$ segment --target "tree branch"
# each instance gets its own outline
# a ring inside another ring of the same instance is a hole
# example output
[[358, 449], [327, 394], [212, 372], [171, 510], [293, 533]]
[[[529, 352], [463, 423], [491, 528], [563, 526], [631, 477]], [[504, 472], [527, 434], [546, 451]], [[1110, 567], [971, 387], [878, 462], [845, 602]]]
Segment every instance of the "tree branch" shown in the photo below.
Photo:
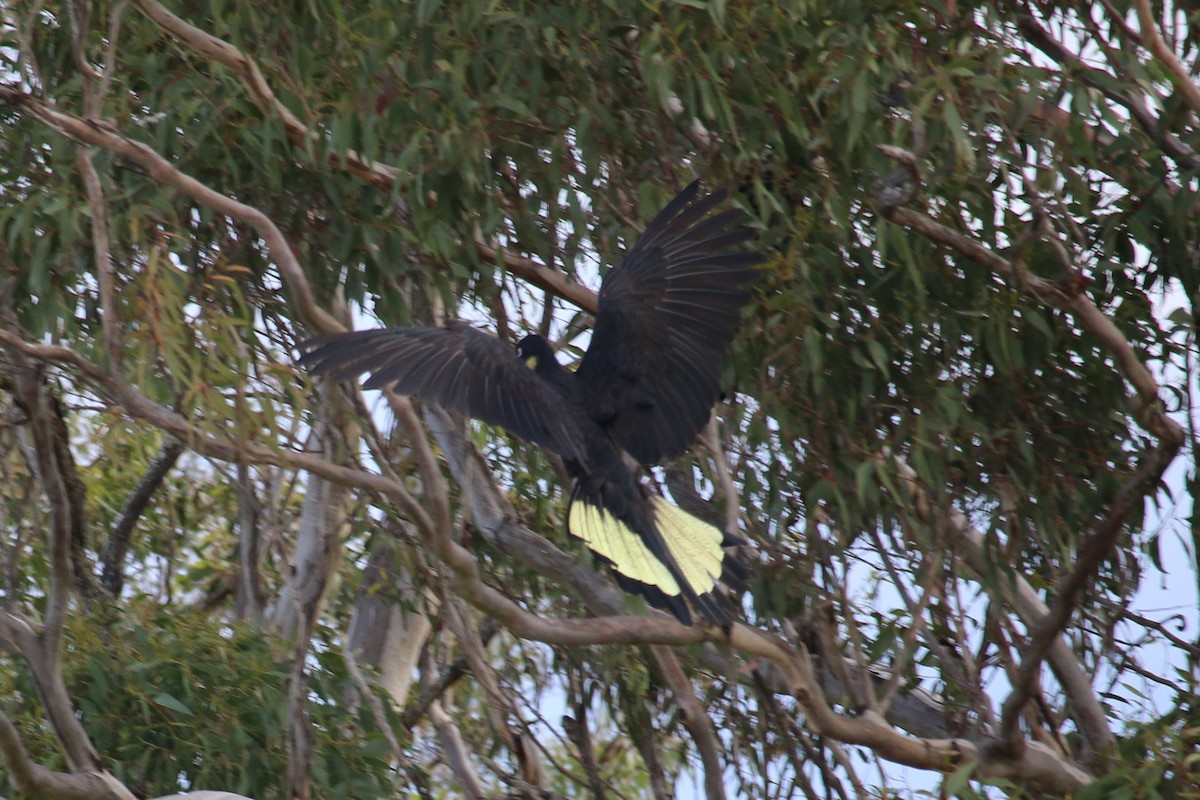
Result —
[[1143, 459], [1133, 477], [1121, 488], [1103, 519], [1079, 549], [1072, 570], [1060, 580], [1056, 587], [1057, 599], [1052, 608], [1033, 627], [1013, 684], [1013, 690], [1003, 703], [1001, 717], [1001, 737], [1008, 752], [1019, 752], [1025, 741], [1019, 727], [1020, 712], [1035, 694], [1041, 667], [1053, 644], [1070, 621], [1079, 598], [1102, 561], [1109, 556], [1124, 530], [1127, 519], [1157, 486], [1163, 474], [1178, 453], [1179, 445], [1164, 441]]
[[[1165, 129], [1146, 106], [1144, 93], [1131, 97], [1116, 90], [1108, 75], [1097, 69], [1067, 49], [1046, 30], [1031, 13], [1017, 14], [1017, 27], [1034, 47], [1063, 67], [1079, 74], [1086, 85], [1099, 92], [1126, 110], [1134, 121], [1161, 147], [1162, 151], [1185, 168], [1196, 169], [1200, 164], [1200, 157], [1177, 135]], [[1070, 115], [1057, 107], [1043, 105], [1046, 120], [1058, 120], [1060, 124], [1070, 121]], [[1136, 88], [1137, 81], [1126, 75], [1125, 83]], [[1101, 144], [1107, 144], [1107, 134], [1100, 130]], [[1110, 59], [1110, 65], [1116, 73], [1120, 70]], [[1146, 163], [1139, 158], [1136, 162], [1143, 167]], [[1112, 169], [1110, 165], [1102, 168]]]
[[[264, 114], [277, 116], [282, 122], [290, 141], [309, 152], [321, 141], [320, 134], [307, 126], [277, 98], [256, 62], [236, 47], [186, 22], [153, 0], [134, 0], [142, 12], [183, 45], [198, 55], [224, 65], [232, 71]], [[565, 299], [592, 313], [596, 311], [596, 295], [585, 287], [568, 281], [565, 275], [550, 267], [495, 247], [477, 236], [474, 244], [480, 257], [493, 263], [502, 264], [506, 269], [530, 283]], [[331, 152], [328, 157], [329, 164], [389, 193], [404, 176], [398, 168], [363, 157], [352, 148], [340, 153]]]
[[466, 797], [476, 800], [482, 800], [485, 796], [482, 784], [471, 762], [469, 749], [450, 715], [444, 709], [439, 700], [430, 705], [430, 718], [438, 735], [446, 761], [461, 786]]
[[171, 436], [166, 441], [130, 496], [109, 537], [103, 556], [102, 584], [114, 598], [120, 596], [124, 581], [123, 564], [133, 529], [147, 508], [151, 499], [184, 450], [182, 443]]
[[135, 796], [110, 774], [104, 771], [94, 771], [67, 773], [52, 771], [33, 761], [20, 738], [19, 733], [6, 713], [0, 710], [0, 751], [16, 788], [26, 796], [57, 800], [135, 800]]
[[76, 149], [76, 164], [82, 179], [90, 208], [93, 252], [99, 293], [101, 325], [110, 367], [117, 375], [123, 373], [120, 321], [116, 306], [116, 293], [107, 217], [107, 209], [99, 176], [86, 146], [78, 145]]
[[488, 244], [479, 235], [475, 240], [475, 247], [480, 257], [487, 261], [503, 265], [508, 271], [529, 283], [568, 300], [589, 313], [595, 314], [598, 307], [598, 298], [596, 293], [581, 285], [569, 281], [563, 273], [551, 267]]
[[681, 711], [683, 723], [694, 741], [703, 766], [706, 797], [710, 800], [725, 800], [723, 773], [720, 757], [720, 749], [713, 723], [704, 706], [696, 696], [691, 684], [684, 672], [674, 651], [664, 646], [650, 646], [649, 652], [661, 676], [674, 695]]
[[[1013, 693], [1006, 700], [1002, 710], [1002, 738], [1009, 753], [1018, 753], [1024, 742], [1018, 728], [1019, 712], [1032, 697], [1040, 667], [1072, 615], [1077, 598], [1087, 580], [1115, 545], [1131, 512], [1155, 485], [1186, 439], [1182, 427], [1165, 414], [1156, 380], [1115, 324], [1082, 292], [1068, 292], [1058, 285], [1018, 268], [980, 243], [946, 227], [923, 214], [901, 205], [882, 209], [887, 218], [947, 246], [1014, 282], [1023, 293], [1038, 301], [1066, 311], [1112, 355], [1118, 370], [1134, 390], [1134, 417], [1142, 427], [1159, 440], [1159, 446], [1143, 459], [1134, 476], [1120, 491], [1101, 522], [1081, 548], [1073, 570], [1058, 584], [1058, 602], [1031, 626], [1031, 642], [1020, 667]], [[1102, 738], [1106, 746], [1111, 746], [1110, 733]], [[1052, 235], [1053, 231], [1045, 230], [1042, 235]]]
[[99, 120], [84, 120], [61, 111], [25, 93], [6, 86], [0, 86], [0, 100], [21, 110], [64, 135], [77, 141], [97, 146], [127, 158], [142, 166], [154, 182], [172, 188], [219, 213], [251, 226], [266, 243], [284, 281], [293, 293], [293, 304], [300, 316], [318, 331], [335, 331], [343, 329], [336, 319], [318, 305], [297, 258], [286, 238], [272, 220], [260, 210], [215, 191], [181, 171], [147, 145], [128, 138], [107, 123]]
[[[311, 130], [277, 98], [256, 62], [233, 45], [192, 25], [176, 15], [154, 0], [133, 0], [139, 10], [181, 44], [201, 57], [228, 67], [245, 88], [254, 102], [264, 114], [280, 118], [290, 141], [308, 151], [320, 144], [320, 134]], [[398, 169], [364, 157], [355, 151], [347, 148], [342, 154], [331, 152], [328, 157], [331, 164], [346, 171], [380, 189], [390, 191], [402, 174]]]
[[[1095, 694], [1089, 677], [1061, 637], [1056, 637], [1046, 656], [1068, 700], [1082, 738], [1094, 753], [1107, 753], [1116, 747], [1116, 740], [1108, 726], [1108, 720]], [[966, 515], [952, 508], [937, 508], [931, 504], [914, 469], [896, 456], [893, 460], [902, 487], [919, 513], [927, 516], [946, 532], [953, 548], [963, 557], [967, 566], [979, 577], [989, 572], [984, 533], [970, 523]], [[1000, 589], [1005, 605], [1011, 607], [1027, 628], [1033, 629], [1051, 612], [1029, 583], [1021, 575], [1014, 575], [1012, 581], [1001, 582]]]
[[1158, 29], [1148, 0], [1136, 0], [1136, 5], [1143, 46], [1166, 67], [1172, 83], [1177, 87], [1194, 114], [1200, 116], [1200, 88], [1192, 79], [1187, 69], [1167, 45]]

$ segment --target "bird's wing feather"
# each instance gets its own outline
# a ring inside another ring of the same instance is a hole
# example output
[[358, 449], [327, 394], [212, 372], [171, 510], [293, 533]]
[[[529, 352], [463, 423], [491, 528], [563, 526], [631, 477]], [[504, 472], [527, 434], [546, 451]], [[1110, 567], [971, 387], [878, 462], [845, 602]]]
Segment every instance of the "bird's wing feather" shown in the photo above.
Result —
[[524, 365], [511, 348], [493, 336], [459, 321], [439, 328], [421, 326], [328, 334], [310, 339], [298, 345], [303, 355], [296, 362], [316, 375], [324, 375], [336, 380], [349, 380], [363, 373], [371, 373], [364, 388], [383, 388], [391, 384], [393, 390], [506, 429], [528, 441], [586, 465], [587, 459], [582, 433], [566, 409], [566, 402], [559, 391]]
[[685, 189], [653, 220], [619, 266], [609, 272], [602, 285], [591, 343], [576, 372], [593, 417], [602, 423], [621, 446], [643, 464], [652, 464], [684, 453], [704, 424], [719, 393], [718, 361], [731, 342], [741, 311], [750, 296], [748, 287], [758, 275], [754, 267], [765, 259], [758, 253], [726, 251], [755, 237], [754, 232], [740, 224], [745, 214], [736, 208], [708, 216], [726, 197], [722, 191], [697, 199], [698, 182]]

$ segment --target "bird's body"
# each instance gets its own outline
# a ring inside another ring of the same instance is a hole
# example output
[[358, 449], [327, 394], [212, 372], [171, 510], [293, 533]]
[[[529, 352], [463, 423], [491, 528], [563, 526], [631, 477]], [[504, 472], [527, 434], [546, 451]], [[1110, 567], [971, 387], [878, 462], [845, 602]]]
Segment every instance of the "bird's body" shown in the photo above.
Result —
[[520, 341], [515, 353], [494, 337], [458, 321], [439, 328], [413, 327], [320, 336], [303, 343], [301, 363], [339, 380], [370, 371], [367, 388], [387, 387], [504, 427], [523, 438], [561, 455], [573, 482], [567, 529], [610, 565], [621, 586], [690, 624], [689, 606], [714, 623], [727, 628], [731, 618], [718, 602], [718, 583], [738, 580], [745, 570], [722, 549], [737, 540], [674, 507], [644, 486], [624, 454], [647, 466], [683, 453], [704, 424], [719, 393], [718, 359], [729, 344], [761, 255], [724, 250], [754, 235], [738, 224], [742, 212], [728, 211], [708, 217], [724, 196], [716, 193], [692, 203], [698, 187], [693, 183], [656, 217], [620, 265], [609, 272], [603, 284], [591, 344], [575, 372], [564, 369], [543, 337], [531, 334]]

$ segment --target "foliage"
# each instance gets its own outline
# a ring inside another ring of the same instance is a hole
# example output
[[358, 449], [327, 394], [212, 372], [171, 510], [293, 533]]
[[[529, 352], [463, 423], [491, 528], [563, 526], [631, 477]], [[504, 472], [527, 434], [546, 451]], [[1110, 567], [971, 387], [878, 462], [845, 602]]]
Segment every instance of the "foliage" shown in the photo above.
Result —
[[[167, 794], [200, 786], [220, 786], [259, 798], [285, 797], [287, 687], [290, 654], [242, 623], [226, 624], [205, 613], [138, 603], [103, 623], [104, 613], [77, 622], [67, 630], [70, 650], [65, 679], [88, 733], [109, 762], [116, 777], [142, 795]], [[349, 680], [339, 653], [330, 649], [313, 655], [312, 724], [318, 732], [314, 767], [330, 794], [350, 798], [383, 796], [393, 784], [394, 770], [386, 761], [386, 747], [370, 715], [342, 701]], [[3, 690], [4, 695], [23, 699], [21, 716], [28, 721], [27, 740], [34, 758], [50, 767], [64, 766], [54, 745], [35, 724], [36, 689], [19, 671]]]

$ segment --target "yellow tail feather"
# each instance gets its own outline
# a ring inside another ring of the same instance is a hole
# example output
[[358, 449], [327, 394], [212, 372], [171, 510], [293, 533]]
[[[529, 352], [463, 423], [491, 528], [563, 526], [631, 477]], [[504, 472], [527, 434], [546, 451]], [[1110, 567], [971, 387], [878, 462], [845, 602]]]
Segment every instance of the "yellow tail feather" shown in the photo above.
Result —
[[592, 551], [610, 562], [616, 571], [635, 580], [657, 588], [668, 596], [678, 596], [682, 591], [666, 566], [650, 552], [640, 537], [615, 517], [588, 503], [579, 501], [571, 503], [568, 520], [569, 531], [584, 542]]
[[720, 579], [725, 554], [722, 544], [725, 537], [719, 529], [682, 510], [657, 495], [652, 497], [657, 527], [687, 582], [697, 594], [703, 594], [711, 591]]
[[[611, 563], [614, 570], [627, 577], [655, 588], [671, 598], [681, 594], [681, 589], [667, 566], [654, 556], [639, 536], [613, 516], [596, 507], [581, 501], [571, 503], [567, 524], [571, 533], [586, 543], [591, 550]], [[721, 531], [676, 507], [659, 496], [652, 496], [652, 503], [657, 528], [686, 581], [697, 596], [714, 590], [722, 572], [722, 563], [725, 556], [722, 544], [724, 537]]]

